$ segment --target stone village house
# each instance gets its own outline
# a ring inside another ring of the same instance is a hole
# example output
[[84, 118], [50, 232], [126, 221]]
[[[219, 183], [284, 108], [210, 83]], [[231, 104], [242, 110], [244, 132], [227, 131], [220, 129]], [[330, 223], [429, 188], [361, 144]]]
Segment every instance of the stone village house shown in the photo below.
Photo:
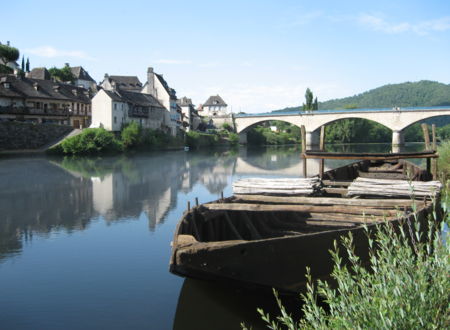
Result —
[[92, 100], [93, 114], [92, 123], [91, 127], [102, 127], [110, 131], [121, 131], [124, 125], [134, 121], [144, 128], [161, 129], [166, 111], [162, 104], [151, 95], [133, 91], [117, 88], [116, 83], [112, 80], [110, 89], [101, 89]]
[[[162, 76], [153, 72], [153, 68], [149, 68], [147, 74], [147, 82], [143, 85], [136, 76], [126, 76], [106, 75], [100, 86], [103, 88], [104, 92], [100, 92], [92, 99], [93, 109], [93, 127], [97, 127], [101, 125], [109, 130], [120, 130], [123, 125], [135, 119], [128, 109], [133, 109], [137, 106], [143, 107], [148, 114], [148, 119], [141, 116], [139, 122], [145, 127], [155, 129], [159, 129], [174, 136], [176, 136], [181, 128], [181, 108], [177, 105], [176, 93], [174, 89], [170, 88]], [[118, 113], [119, 109], [114, 109], [114, 104], [118, 102], [117, 106], [122, 112], [122, 103], [123, 105], [123, 112]], [[133, 103], [139, 98], [140, 105]], [[117, 100], [112, 100], [114, 96]]]
[[48, 71], [44, 69], [39, 73], [43, 79], [39, 79], [24, 77], [18, 74], [14, 74], [0, 75], [0, 120], [13, 120], [40, 123], [52, 123], [70, 125], [77, 128], [90, 126], [91, 111], [91, 104], [90, 99], [92, 95], [90, 91], [84, 88], [68, 84], [45, 79], [49, 77]]
[[233, 127], [233, 122], [232, 115], [228, 112], [227, 108], [228, 106], [225, 102], [218, 94], [214, 96], [210, 96], [204, 104], [199, 106], [198, 112], [201, 116], [206, 117], [210, 126], [214, 126], [219, 129], [225, 123], [229, 124]]
[[202, 121], [200, 116], [199, 116], [197, 111], [194, 106], [191, 99], [186, 97], [182, 97], [181, 99], [177, 100], [177, 104], [180, 106], [182, 113], [183, 126], [187, 132], [191, 130], [196, 130]]

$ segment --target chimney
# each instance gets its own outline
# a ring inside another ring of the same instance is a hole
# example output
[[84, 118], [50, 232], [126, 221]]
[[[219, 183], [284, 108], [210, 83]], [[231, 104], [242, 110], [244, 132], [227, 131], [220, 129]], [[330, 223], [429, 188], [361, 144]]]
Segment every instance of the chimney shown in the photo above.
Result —
[[111, 82], [111, 87], [113, 91], [116, 91], [117, 88], [116, 83], [113, 79]]
[[147, 74], [147, 84], [145, 92], [155, 97], [156, 97], [154, 75], [155, 77], [154, 72], [152, 67], [148, 67]]
[[39, 88], [39, 86], [37, 82], [34, 82], [33, 84], [33, 88], [37, 91]]

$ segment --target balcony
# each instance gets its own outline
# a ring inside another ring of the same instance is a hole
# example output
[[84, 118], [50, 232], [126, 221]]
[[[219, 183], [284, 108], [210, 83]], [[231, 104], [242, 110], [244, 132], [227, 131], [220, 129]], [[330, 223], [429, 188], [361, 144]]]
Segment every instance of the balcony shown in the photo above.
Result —
[[0, 106], [0, 114], [9, 114], [22, 115], [26, 115], [47, 116], [45, 115], [56, 116], [67, 117], [70, 113], [68, 108], [64, 109], [39, 109], [31, 107], [20, 107]]

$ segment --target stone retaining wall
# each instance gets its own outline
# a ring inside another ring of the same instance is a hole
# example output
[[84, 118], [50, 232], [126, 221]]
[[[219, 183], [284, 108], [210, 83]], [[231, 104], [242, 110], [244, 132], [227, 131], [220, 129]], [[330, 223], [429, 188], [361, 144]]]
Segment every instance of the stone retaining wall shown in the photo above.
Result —
[[50, 124], [39, 124], [16, 122], [0, 122], [0, 150], [16, 150], [39, 149], [57, 140], [70, 132], [73, 128], [69, 126]]

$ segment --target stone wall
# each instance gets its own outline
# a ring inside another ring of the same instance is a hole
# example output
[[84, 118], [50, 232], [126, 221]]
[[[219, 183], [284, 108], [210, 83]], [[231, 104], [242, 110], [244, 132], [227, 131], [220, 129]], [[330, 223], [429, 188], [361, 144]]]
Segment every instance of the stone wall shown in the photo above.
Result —
[[50, 124], [39, 124], [16, 122], [0, 122], [0, 150], [38, 149], [47, 145], [57, 140], [70, 132], [73, 128], [69, 126]]
[[233, 119], [231, 115], [226, 115], [224, 116], [218, 116], [210, 117], [206, 117], [206, 122], [209, 123], [212, 121], [212, 124], [217, 128], [222, 128], [223, 124], [226, 123], [230, 125], [234, 128], [234, 126]]

